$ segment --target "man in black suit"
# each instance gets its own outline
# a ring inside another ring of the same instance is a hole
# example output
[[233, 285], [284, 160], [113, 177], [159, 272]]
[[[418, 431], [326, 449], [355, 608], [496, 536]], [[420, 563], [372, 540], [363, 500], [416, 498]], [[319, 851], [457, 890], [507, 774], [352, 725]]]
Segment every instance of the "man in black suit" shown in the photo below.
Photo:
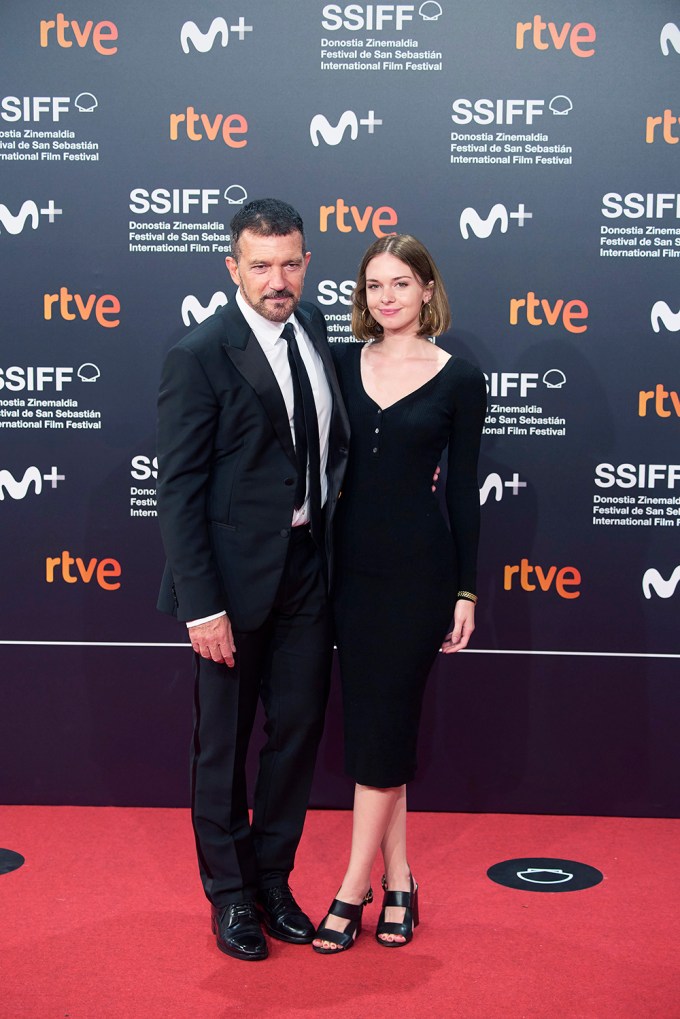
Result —
[[[346, 463], [349, 429], [326, 339], [325, 320], [315, 305], [299, 303], [308, 259], [300, 215], [286, 203], [267, 198], [244, 206], [232, 220], [232, 256], [226, 259], [237, 297], [172, 347], [165, 362], [159, 396], [158, 457], [158, 511], [167, 560], [158, 607], [187, 623], [195, 655], [195, 718], [192, 759], [192, 814], [201, 879], [212, 908], [212, 926], [221, 950], [239, 959], [256, 960], [268, 955], [260, 918], [271, 935], [287, 942], [309, 943], [315, 928], [293, 898], [288, 882], [303, 825], [328, 695], [332, 642], [327, 596], [332, 517]], [[246, 796], [245, 761], [259, 696], [265, 709], [267, 742], [262, 750], [250, 824]]]

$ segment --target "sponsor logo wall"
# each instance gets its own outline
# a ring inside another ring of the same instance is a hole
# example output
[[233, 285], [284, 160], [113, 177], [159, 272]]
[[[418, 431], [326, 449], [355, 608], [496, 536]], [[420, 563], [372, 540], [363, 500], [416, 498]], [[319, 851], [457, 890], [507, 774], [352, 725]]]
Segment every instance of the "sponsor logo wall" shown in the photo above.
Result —
[[286, 198], [303, 212], [311, 256], [304, 294], [324, 311], [333, 341], [349, 340], [352, 283], [363, 251], [377, 236], [413, 232], [431, 248], [447, 284], [455, 321], [442, 346], [479, 364], [487, 378], [489, 409], [479, 475], [483, 522], [476, 650], [677, 656], [680, 600], [680, 177], [680, 12], [671, 0], [651, 0], [623, 12], [605, 0], [561, 0], [548, 10], [516, 2], [330, 3], [288, 0], [272, 5], [252, 0], [171, 0], [160, 8], [121, 0], [111, 9], [98, 0], [52, 9], [9, 0], [3, 18], [3, 92], [0, 98], [0, 242], [4, 266], [1, 294], [4, 333], [0, 366], [0, 504], [4, 587], [12, 593], [2, 611], [5, 641], [182, 643], [183, 631], [154, 610], [163, 559], [156, 519], [155, 400], [161, 362], [169, 345], [234, 297], [223, 260], [230, 252], [229, 220], [246, 200], [269, 195]]

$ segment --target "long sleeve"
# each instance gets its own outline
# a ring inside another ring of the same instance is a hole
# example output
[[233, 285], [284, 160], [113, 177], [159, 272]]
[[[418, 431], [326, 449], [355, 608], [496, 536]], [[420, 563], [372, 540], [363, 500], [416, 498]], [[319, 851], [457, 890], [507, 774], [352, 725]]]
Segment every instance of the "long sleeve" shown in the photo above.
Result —
[[173, 579], [178, 606], [178, 618], [186, 620], [204, 617], [224, 610], [224, 599], [212, 552], [208, 527], [207, 496], [219, 410], [216, 395], [194, 351], [180, 346], [171, 350], [164, 365], [158, 403], [158, 513], [163, 541]]

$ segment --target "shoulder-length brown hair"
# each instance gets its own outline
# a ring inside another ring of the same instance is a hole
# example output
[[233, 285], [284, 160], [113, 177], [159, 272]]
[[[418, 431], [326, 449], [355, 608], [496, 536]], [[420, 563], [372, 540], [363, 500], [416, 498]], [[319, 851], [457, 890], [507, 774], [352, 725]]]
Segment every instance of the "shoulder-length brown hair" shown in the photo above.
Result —
[[378, 238], [365, 252], [359, 269], [355, 289], [353, 293], [352, 331], [359, 340], [382, 340], [383, 328], [375, 320], [368, 310], [366, 298], [366, 274], [368, 265], [373, 258], [384, 253], [391, 254], [409, 267], [422, 285], [433, 284], [431, 301], [423, 305], [420, 327], [417, 336], [438, 336], [447, 330], [451, 323], [450, 307], [441, 276], [429, 252], [419, 240], [408, 234], [396, 234]]

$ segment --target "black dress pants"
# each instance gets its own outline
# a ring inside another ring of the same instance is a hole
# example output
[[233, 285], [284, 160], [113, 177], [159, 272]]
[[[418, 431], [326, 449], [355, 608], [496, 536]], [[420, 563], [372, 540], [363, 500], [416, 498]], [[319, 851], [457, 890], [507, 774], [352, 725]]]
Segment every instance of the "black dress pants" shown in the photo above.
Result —
[[[328, 697], [332, 649], [332, 633], [322, 558], [306, 527], [292, 529], [286, 564], [274, 606], [264, 624], [254, 632], [234, 632], [236, 650], [234, 668], [196, 656], [195, 709], [192, 757], [192, 816], [201, 877], [207, 898], [217, 907], [253, 898], [257, 891], [287, 882], [301, 836]], [[245, 763], [259, 696], [263, 702], [267, 741], [261, 752], [254, 798], [252, 825], [248, 814]]]

